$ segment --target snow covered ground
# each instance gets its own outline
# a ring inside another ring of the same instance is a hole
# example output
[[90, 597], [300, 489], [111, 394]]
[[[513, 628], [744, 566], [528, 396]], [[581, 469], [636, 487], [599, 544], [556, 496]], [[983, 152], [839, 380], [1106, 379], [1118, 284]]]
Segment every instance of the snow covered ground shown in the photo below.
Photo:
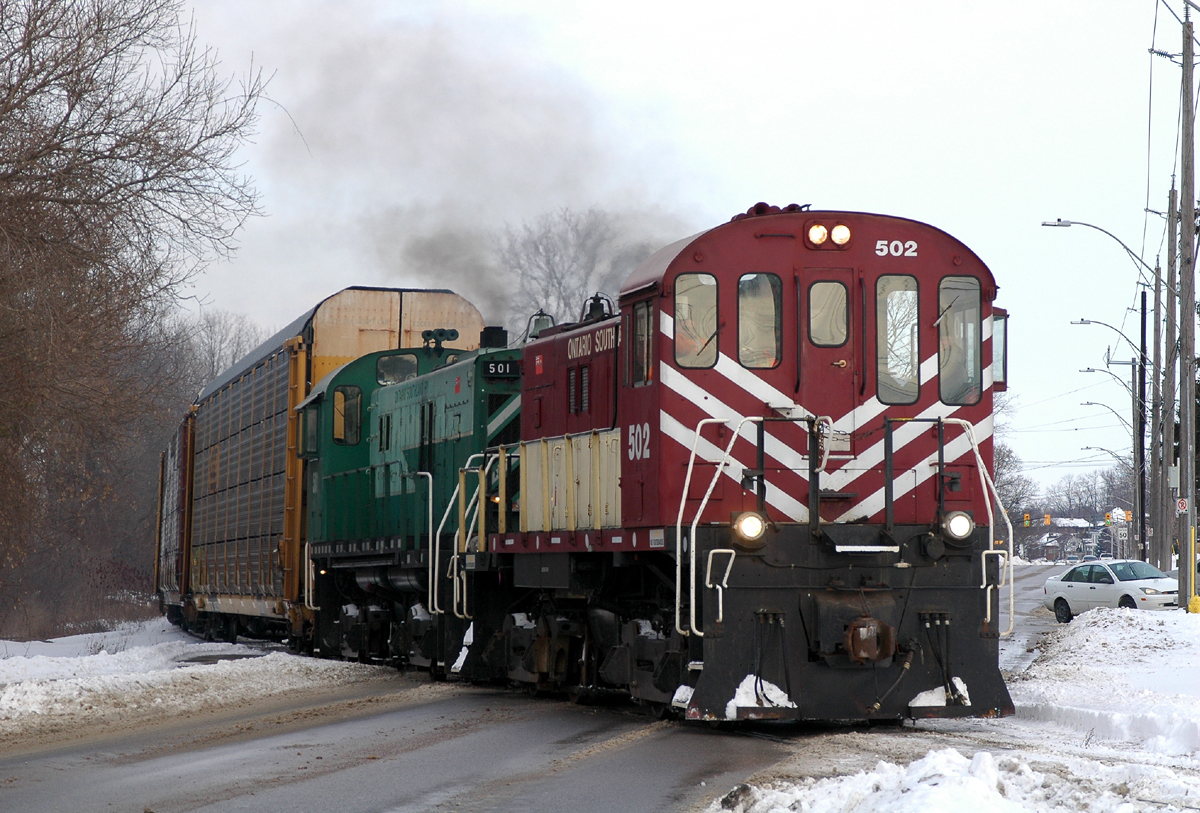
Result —
[[266, 653], [259, 647], [201, 642], [170, 625], [165, 619], [122, 626], [111, 632], [24, 643], [0, 641], [0, 737], [8, 738], [58, 729], [85, 721], [102, 722], [133, 711], [152, 712], [155, 716], [184, 715], [200, 710], [236, 706], [281, 693], [317, 687], [335, 681], [348, 682], [373, 677], [381, 670], [377, 667], [297, 657], [279, 651]]
[[772, 783], [765, 787], [740, 786], [710, 808], [714, 812], [760, 813], [801, 810], [807, 813], [959, 813], [1012, 813], [1016, 811], [1088, 811], [1098, 813], [1200, 810], [1200, 616], [1176, 611], [1154, 612], [1098, 609], [1052, 630], [1040, 646], [1041, 653], [1025, 671], [1010, 677], [1009, 688], [1016, 707], [1015, 717], [998, 720], [919, 721], [914, 728], [945, 735], [950, 747], [934, 750], [905, 766], [881, 760], [875, 768], [851, 776]]
[[[740, 786], [713, 805], [712, 810], [769, 813], [776, 811], [906, 813], [1045, 811], [1090, 811], [1097, 813], [1200, 810], [1200, 616], [1171, 611], [1094, 610], [1051, 630], [1032, 663], [1009, 681], [1017, 716], [1000, 720], [920, 721], [905, 730], [944, 739], [945, 744], [904, 765], [881, 761], [873, 769], [849, 776]], [[0, 736], [8, 738], [131, 713], [187, 714], [203, 708], [244, 704], [273, 694], [331, 683], [375, 679], [378, 668], [306, 658], [249, 646], [202, 643], [159, 620], [99, 634], [28, 643], [0, 642]]]

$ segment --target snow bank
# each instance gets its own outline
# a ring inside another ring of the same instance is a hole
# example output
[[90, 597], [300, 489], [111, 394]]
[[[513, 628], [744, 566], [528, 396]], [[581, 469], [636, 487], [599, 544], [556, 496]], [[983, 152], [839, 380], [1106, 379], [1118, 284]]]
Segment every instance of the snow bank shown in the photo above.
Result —
[[200, 710], [236, 706], [281, 693], [366, 679], [378, 675], [381, 668], [288, 655], [248, 646], [202, 643], [170, 628], [163, 620], [108, 633], [29, 643], [0, 642], [0, 734], [10, 735], [77, 722], [112, 719], [131, 710], [151, 710], [157, 715], [185, 714]]
[[1137, 744], [1139, 750], [1170, 755], [1197, 754], [1200, 745], [1200, 616], [1178, 612], [1147, 612], [1097, 608], [1052, 631], [1042, 647], [1043, 652], [1025, 672], [1015, 677], [1009, 685], [1019, 718], [1086, 733], [1089, 737]]
[[809, 813], [932, 813], [1020, 813], [1024, 811], [1086, 810], [1095, 813], [1138, 813], [1151, 804], [1169, 809], [1193, 808], [1200, 799], [1200, 786], [1167, 768], [1139, 766], [1109, 766], [1089, 761], [1064, 772], [1039, 772], [1021, 757], [1010, 755], [995, 758], [987, 751], [978, 751], [969, 759], [953, 748], [932, 752], [904, 768], [881, 760], [874, 769], [851, 776], [817, 780], [809, 779], [797, 785], [761, 789], [742, 784], [710, 806], [711, 813], [781, 813], [788, 810]]

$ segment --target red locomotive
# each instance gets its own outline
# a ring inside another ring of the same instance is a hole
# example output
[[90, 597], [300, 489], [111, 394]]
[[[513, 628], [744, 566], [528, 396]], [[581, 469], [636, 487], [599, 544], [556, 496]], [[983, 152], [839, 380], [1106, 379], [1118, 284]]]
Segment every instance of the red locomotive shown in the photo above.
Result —
[[[847, 719], [1010, 714], [1013, 708], [997, 666], [1000, 586], [1012, 585], [992, 509], [992, 392], [1004, 388], [1004, 312], [992, 306], [998, 289], [988, 268], [967, 246], [934, 227], [897, 217], [758, 205], [729, 223], [662, 248], [627, 278], [614, 314], [597, 298], [584, 321], [544, 331], [525, 347], [520, 448], [503, 449], [494, 499], [506, 508], [476, 567], [503, 573], [511, 556], [513, 587], [528, 590], [507, 619], [475, 620], [496, 630], [492, 651], [504, 650], [507, 676], [543, 686], [622, 687], [642, 702], [685, 710], [687, 719]], [[476, 571], [476, 591], [492, 580]]]

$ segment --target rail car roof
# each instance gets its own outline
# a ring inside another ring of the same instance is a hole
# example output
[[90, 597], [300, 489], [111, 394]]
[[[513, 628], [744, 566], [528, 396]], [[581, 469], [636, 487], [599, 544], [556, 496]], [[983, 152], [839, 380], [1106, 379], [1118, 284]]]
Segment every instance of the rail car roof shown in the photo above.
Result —
[[390, 291], [403, 294], [409, 292], [438, 293], [455, 293], [449, 289], [391, 288], [372, 286], [349, 286], [327, 296], [310, 309], [266, 340], [208, 383], [197, 396], [196, 403], [202, 402], [226, 385], [251, 369], [271, 354], [280, 350], [288, 340], [303, 334], [307, 329], [313, 317], [324, 303], [346, 290]]

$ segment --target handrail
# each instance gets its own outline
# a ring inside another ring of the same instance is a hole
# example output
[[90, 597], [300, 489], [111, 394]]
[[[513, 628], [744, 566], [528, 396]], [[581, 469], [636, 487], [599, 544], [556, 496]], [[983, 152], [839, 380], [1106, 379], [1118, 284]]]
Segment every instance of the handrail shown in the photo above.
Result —
[[[465, 510], [466, 520], [461, 522], [455, 536], [455, 550], [451, 562], [454, 591], [452, 597], [452, 610], [456, 617], [465, 620], [474, 619], [467, 611], [467, 598], [466, 573], [459, 568], [459, 556], [465, 553], [469, 537], [466, 529], [472, 527], [477, 516], [482, 526], [483, 518], [483, 503], [485, 496], [482, 486], [486, 481], [486, 476], [494, 462], [498, 459], [498, 455], [481, 453], [469, 458], [468, 465], [460, 469], [460, 477], [470, 470], [469, 463], [472, 458], [487, 456], [484, 465], [474, 468], [479, 474], [479, 482]], [[484, 552], [485, 540], [482, 534], [477, 539], [476, 553]]]
[[305, 596], [304, 603], [306, 608], [315, 612], [321, 609], [313, 603], [312, 596], [313, 590], [315, 583], [315, 566], [311, 557], [311, 543], [305, 542], [305, 560], [306, 564], [305, 575]]
[[[972, 424], [966, 420], [954, 418], [945, 418], [943, 422], [958, 425], [963, 428], [973, 450], [984, 488], [984, 495], [989, 523], [988, 549], [981, 553], [982, 577], [981, 588], [985, 589], [986, 595], [985, 623], [991, 623], [991, 591], [1006, 586], [1005, 564], [1007, 563], [1007, 581], [1009, 588], [1010, 612], [1009, 626], [1004, 632], [998, 633], [1002, 637], [1012, 634], [1015, 624], [1015, 614], [1014, 610], [1015, 590], [1013, 578], [1013, 561], [1011, 553], [1014, 536], [1010, 519], [1001, 501], [993, 481], [982, 458]], [[994, 538], [994, 516], [989, 495], [994, 498], [1007, 527], [1010, 552], [995, 549]], [[999, 570], [1000, 582], [996, 585], [987, 585], [986, 562], [988, 556], [996, 556], [999, 560]]]
[[[431, 549], [433, 553], [430, 564], [430, 583], [428, 592], [429, 610], [431, 615], [441, 614], [445, 612], [440, 608], [438, 583], [440, 550], [440, 541], [443, 529], [455, 504], [459, 491], [457, 483], [449, 499], [446, 509], [439, 524], [437, 532], [432, 541]], [[483, 453], [476, 453], [467, 458], [464, 468], [469, 467], [474, 460], [483, 456]]]
[[[694, 466], [701, 429], [705, 424], [727, 424], [729, 419], [721, 418], [707, 418], [701, 420], [696, 426], [693, 443], [681, 496], [681, 500], [676, 525], [676, 574], [675, 597], [675, 623], [676, 631], [681, 635], [689, 635], [681, 626], [682, 564], [683, 553], [682, 548], [682, 522]], [[718, 464], [717, 468], [718, 474], [722, 464]]]
[[713, 477], [699, 506], [690, 528], [689, 539], [689, 631], [703, 638], [704, 632], [696, 626], [696, 547], [695, 540], [698, 523], [731, 453], [732, 447], [740, 435], [741, 428], [748, 423], [759, 423], [764, 421], [764, 417], [743, 417], [733, 432], [721, 459], [715, 469]]
[[[723, 623], [723, 591], [728, 588], [728, 581], [737, 552], [729, 548], [715, 548], [708, 552], [705, 584], [710, 589], [716, 589], [718, 593], [718, 611], [716, 622]], [[719, 553], [726, 553], [730, 556], [723, 578], [719, 584], [715, 585], [711, 581], [713, 557]]]

